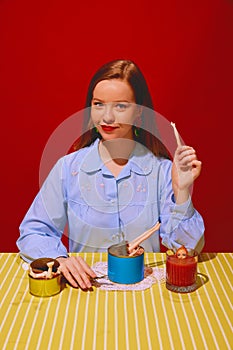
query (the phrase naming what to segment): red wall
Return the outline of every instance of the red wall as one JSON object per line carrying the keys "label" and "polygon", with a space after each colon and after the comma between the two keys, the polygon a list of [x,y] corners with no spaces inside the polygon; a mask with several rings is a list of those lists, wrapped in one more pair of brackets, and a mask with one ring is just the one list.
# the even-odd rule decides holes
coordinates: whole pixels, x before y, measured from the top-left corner
{"label": "red wall", "polygon": [[0,251],[17,251],[15,243],[18,236],[18,226],[37,192],[39,187],[39,164],[44,147],[50,135],[60,123],[74,113],[83,108],[87,86],[90,78],[95,70],[106,61],[120,57],[132,59],[140,66],[146,77],[153,96],[156,110],[170,121],[174,121],[186,143],[193,145],[197,150],[199,157],[203,162],[203,170],[200,178],[195,182],[193,199],[195,206],[203,215],[206,225],[206,240],[205,251],[233,251],[232,206],[233,191],[231,168],[232,130],[229,124],[233,116],[232,98],[233,62],[232,44],[233,40],[233,2],[229,0],[177,0],[146,0],[139,5],[134,1],[116,1],[113,6],[109,1],[102,2],[90,1],[81,3],[77,0],[63,1],[0,0],[0,97],[1,135],[1,232]]}

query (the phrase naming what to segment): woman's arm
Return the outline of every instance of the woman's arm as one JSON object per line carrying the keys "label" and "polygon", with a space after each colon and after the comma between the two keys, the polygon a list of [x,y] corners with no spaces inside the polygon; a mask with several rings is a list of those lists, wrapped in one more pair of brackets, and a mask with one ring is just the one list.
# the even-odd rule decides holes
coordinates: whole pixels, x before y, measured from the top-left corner
{"label": "woman's arm", "polygon": [[61,158],[51,171],[42,187],[25,216],[20,226],[20,236],[16,243],[20,251],[20,256],[29,262],[40,257],[48,257],[55,258],[58,256],[67,256],[67,251],[61,240],[67,219],[66,216],[66,204],[63,187],[63,173],[62,166],[63,162]]}
{"label": "woman's arm", "polygon": [[187,146],[182,146],[177,148],[173,163],[165,161],[160,176],[159,184],[161,196],[160,199],[161,203],[160,208],[160,221],[161,219],[160,235],[162,239],[162,244],[168,248],[176,250],[178,248],[183,245],[188,249],[194,249],[199,252],[203,249],[204,243],[204,224],[202,216],[200,214],[193,206],[190,193],[190,189],[194,181],[200,173],[200,165],[196,159],[190,161],[197,165],[197,169],[192,170],[190,168],[187,170],[185,162],[189,156],[186,151],[186,155],[181,155],[182,151],[188,150]]}
{"label": "woman's arm", "polygon": [[172,185],[176,201],[177,204],[181,204],[187,201],[190,195],[190,189],[196,179],[200,175],[201,169],[201,162],[197,158],[195,150],[189,146],[184,145],[182,146],[178,146],[175,153],[172,168]]}
{"label": "woman's arm", "polygon": [[63,163],[63,159],[60,159],[52,170],[25,216],[20,226],[20,236],[17,242],[21,257],[28,262],[41,257],[45,257],[56,258],[60,264],[60,270],[70,284],[74,287],[80,287],[83,289],[87,289],[91,287],[90,277],[94,278],[97,276],[81,257],[68,257],[67,250],[61,240],[67,220],[66,207],[66,192],[64,183],[65,181],[65,168]]}

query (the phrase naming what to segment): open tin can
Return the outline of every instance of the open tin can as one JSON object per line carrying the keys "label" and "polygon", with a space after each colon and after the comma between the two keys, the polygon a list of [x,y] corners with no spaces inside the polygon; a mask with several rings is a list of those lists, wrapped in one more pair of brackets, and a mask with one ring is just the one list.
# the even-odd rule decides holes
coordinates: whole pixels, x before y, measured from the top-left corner
{"label": "open tin can", "polygon": [[108,248],[108,278],[113,282],[123,284],[132,284],[140,282],[144,279],[144,248],[140,247],[136,255],[131,256],[125,255],[117,255],[117,245],[113,245]]}
{"label": "open tin can", "polygon": [[53,274],[52,278],[35,278],[31,276],[29,271],[28,277],[29,275],[29,290],[32,295],[40,297],[47,297],[52,296],[58,294],[61,290],[62,289],[61,282],[61,274],[57,273],[57,270],[59,266],[59,262],[55,259],[49,258],[41,258],[34,260],[30,265],[30,267],[34,273],[40,273],[40,274],[48,269],[47,263],[52,261],[54,262],[53,269],[52,267]]}

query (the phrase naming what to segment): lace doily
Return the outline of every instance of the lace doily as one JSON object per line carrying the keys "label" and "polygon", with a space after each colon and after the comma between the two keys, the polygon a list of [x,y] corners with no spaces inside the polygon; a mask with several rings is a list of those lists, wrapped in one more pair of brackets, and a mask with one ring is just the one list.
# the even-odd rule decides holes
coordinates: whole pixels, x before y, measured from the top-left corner
{"label": "lace doily", "polygon": [[102,290],[113,290],[111,291],[120,290],[124,291],[133,290],[144,290],[150,288],[153,284],[165,282],[166,275],[165,268],[151,267],[145,267],[144,274],[144,279],[140,282],[133,284],[123,284],[115,283],[109,280],[107,276],[107,262],[96,262],[92,267],[97,276],[105,276],[97,280],[93,281],[93,286]]}

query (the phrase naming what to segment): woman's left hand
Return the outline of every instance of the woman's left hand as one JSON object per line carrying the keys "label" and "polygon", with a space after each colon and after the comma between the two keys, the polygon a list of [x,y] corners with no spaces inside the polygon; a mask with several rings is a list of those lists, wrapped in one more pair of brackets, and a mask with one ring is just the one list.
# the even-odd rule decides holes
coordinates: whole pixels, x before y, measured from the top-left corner
{"label": "woman's left hand", "polygon": [[195,150],[191,146],[181,145],[183,146],[178,146],[175,152],[172,169],[172,183],[173,189],[176,199],[180,202],[184,202],[188,197],[190,188],[197,177],[200,175],[202,163],[197,158]]}

